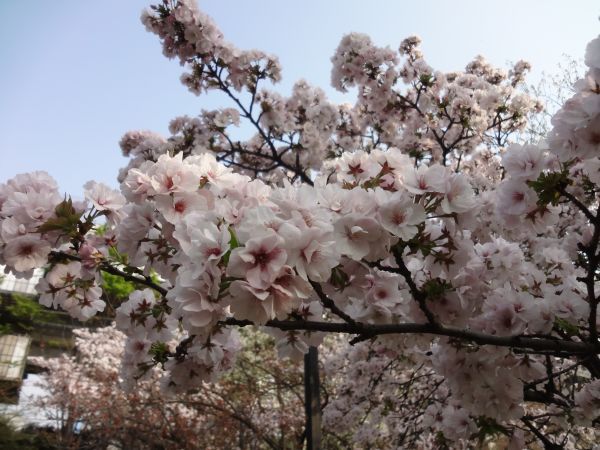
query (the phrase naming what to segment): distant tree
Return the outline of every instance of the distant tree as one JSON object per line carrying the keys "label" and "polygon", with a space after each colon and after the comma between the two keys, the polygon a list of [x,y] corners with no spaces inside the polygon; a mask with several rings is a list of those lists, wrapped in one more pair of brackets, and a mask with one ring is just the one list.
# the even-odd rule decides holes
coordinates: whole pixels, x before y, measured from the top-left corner
{"label": "distant tree", "polygon": [[38,399],[35,403],[44,409],[57,426],[63,448],[104,448],[110,444],[122,449],[143,449],[166,448],[191,449],[208,448],[275,449],[302,449],[303,417],[303,389],[302,370],[295,364],[277,359],[272,340],[263,335],[245,331],[246,346],[231,371],[215,383],[203,383],[194,394],[164,395],[161,390],[160,371],[151,370],[128,390],[121,388],[119,380],[119,362],[123,356],[125,336],[112,326],[94,331],[83,329],[76,331],[76,355],[50,359],[36,358],[35,362],[48,370],[42,377],[41,385],[47,392],[46,396]]}
{"label": "distant tree", "polygon": [[576,89],[575,85],[578,80],[582,79],[585,73],[585,68],[583,61],[575,59],[565,54],[563,62],[558,64],[555,72],[551,73],[543,73],[540,81],[536,85],[528,84],[524,86],[526,92],[543,102],[545,108],[538,114],[532,115],[527,126],[526,133],[530,142],[535,143],[546,137],[552,128],[551,120],[554,115],[568,99],[576,94]]}
{"label": "distant tree", "polygon": [[0,295],[0,334],[24,334],[33,330],[37,322],[47,319],[50,315],[47,310],[40,305],[35,297],[17,293],[4,293]]}

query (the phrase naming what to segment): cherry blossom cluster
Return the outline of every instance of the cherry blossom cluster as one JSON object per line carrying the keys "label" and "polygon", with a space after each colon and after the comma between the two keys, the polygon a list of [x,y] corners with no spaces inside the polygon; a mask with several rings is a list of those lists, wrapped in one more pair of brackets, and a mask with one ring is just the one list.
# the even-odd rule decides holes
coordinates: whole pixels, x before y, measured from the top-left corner
{"label": "cherry blossom cluster", "polygon": [[12,270],[23,276],[36,267],[42,267],[46,262],[51,249],[51,240],[37,232],[39,227],[54,215],[54,209],[62,200],[56,182],[45,172],[35,172],[28,174],[18,175],[5,184],[0,185],[0,216],[3,220],[0,237],[3,246],[2,257],[2,262],[10,266]]}
{"label": "cherry blossom cluster", "polygon": [[[258,325],[274,336],[280,355],[298,359],[328,333],[351,335],[351,345],[372,340],[382,356],[404,354],[440,379],[440,396],[428,411],[428,424],[449,440],[465,439],[490,424],[510,439],[533,436],[549,446],[544,433],[557,425],[556,443],[573,435],[572,423],[592,424],[600,369],[596,286],[600,269],[599,157],[595,155],[600,141],[600,37],[586,48],[587,75],[575,84],[576,93],[555,116],[548,140],[535,145],[517,143],[528,116],[541,106],[518,89],[529,66],[520,61],[507,74],[477,57],[461,72],[443,74],[432,69],[424,60],[415,36],[402,41],[398,52],[374,46],[368,37],[354,33],[343,38],[332,60],[334,88],[359,87],[357,105],[332,105],[321,90],[299,81],[288,99],[258,87],[259,81],[280,78],[276,60],[260,52],[242,52],[224,41],[215,24],[190,1],[165,1],[142,16],[147,27],[161,38],[166,55],[193,69],[183,81],[199,93],[212,88],[227,94],[236,106],[173,120],[169,139],[150,132],[130,132],[120,142],[131,164],[119,174],[120,193],[94,181],[85,185],[86,205],[58,195],[55,182],[43,173],[16,176],[0,187],[1,260],[18,275],[49,263],[47,274],[38,286],[43,304],[64,309],[77,318],[86,319],[105,307],[99,286],[103,272],[120,276],[138,285],[127,302],[115,306],[117,327],[127,335],[122,375],[129,380],[141,377],[157,364],[165,369],[164,388],[176,392],[192,389],[230,369],[241,346],[236,326]],[[235,139],[227,129],[244,119],[257,131],[247,142]],[[547,406],[540,414],[530,415],[529,401]],[[341,408],[353,420],[365,413]],[[566,418],[560,426],[551,420],[559,416]],[[248,103],[235,93],[250,93]]]}
{"label": "cherry blossom cluster", "polygon": [[[74,238],[74,226],[85,233],[93,227],[93,221],[102,215],[111,208],[117,208],[123,205],[123,197],[101,183],[90,182],[85,185],[85,196],[94,205],[86,211],[86,202],[76,203],[62,199],[55,181],[45,172],[39,172],[19,175],[0,186],[0,216],[2,253],[0,253],[0,260],[19,277],[31,276],[33,269],[45,266],[53,254],[53,250],[70,241],[69,237]],[[101,253],[82,239],[74,239],[72,248],[79,253],[78,260],[54,266],[39,283],[37,291],[41,294],[40,301],[43,305],[56,308],[60,307],[79,319],[84,321],[104,309],[105,303],[101,298],[102,292],[97,283],[96,263],[105,257]]]}
{"label": "cherry blossom cluster", "polygon": [[156,5],[149,11],[144,11],[142,21],[148,30],[160,36],[163,42],[163,48],[165,56],[178,59],[182,65],[190,64],[192,72],[184,75],[181,80],[193,92],[198,93],[216,88],[214,77],[216,72],[226,71],[227,75],[224,81],[238,91],[245,87],[254,85],[261,79],[267,78],[277,82],[281,78],[278,59],[256,50],[242,51],[225,41],[222,34],[210,17],[200,11],[195,2],[163,0],[162,4]]}
{"label": "cherry blossom cluster", "polygon": [[[437,359],[460,358],[455,367],[469,380],[461,385],[448,386],[443,375],[437,372],[428,364],[423,352],[408,355],[402,347],[394,351],[390,342],[361,343],[354,346],[344,346],[343,340],[338,338],[321,347],[321,355],[328,392],[328,401],[323,411],[324,430],[340,430],[341,436],[359,448],[374,447],[384,449],[409,448],[448,448],[467,449],[486,445],[515,450],[533,447],[538,439],[522,420],[501,421],[501,426],[492,418],[498,406],[511,403],[511,398],[520,396],[518,389],[507,390],[507,398],[502,390],[516,385],[508,379],[499,380],[507,374],[506,369],[494,370],[493,365],[509,355],[496,354],[487,359],[477,352],[459,355],[453,347],[436,348]],[[598,437],[598,432],[593,427],[591,418],[597,415],[597,382],[592,382],[575,395],[576,408],[572,418],[565,417],[556,406],[547,410],[538,403],[527,403],[519,418],[545,416],[545,422],[540,431],[551,441],[560,442],[564,448],[592,448]],[[483,397],[476,393],[478,389],[497,389],[496,396],[486,396],[492,403],[465,407],[468,399],[458,398],[450,393],[455,390],[469,396]],[[524,365],[515,366],[513,360],[512,369],[530,372],[533,367]],[[483,414],[475,416],[470,413],[473,408],[488,408]],[[572,367],[567,364],[559,368],[567,374]],[[556,386],[560,387],[560,377],[556,376]],[[572,380],[565,383],[572,389]]]}
{"label": "cherry blossom cluster", "polygon": [[[520,61],[508,72],[494,68],[480,55],[468,64],[464,72],[444,73],[434,70],[425,60],[419,48],[420,39],[416,37],[407,38],[401,43],[398,53],[388,48],[377,48],[367,35],[353,33],[343,38],[333,58],[332,85],[344,93],[348,87],[358,87],[358,100],[356,107],[362,117],[362,130],[372,133],[374,145],[394,146],[415,157],[443,163],[451,162],[458,167],[462,159],[471,154],[483,144],[503,146],[510,135],[523,129],[529,114],[542,108],[540,103],[516,89],[530,67],[526,62]],[[409,88],[404,94],[401,89],[406,84]]]}
{"label": "cherry blossom cluster", "polygon": [[[164,308],[159,313],[149,289],[134,296],[118,309],[118,325],[125,331],[129,317],[131,336],[140,336],[140,330],[147,330],[142,341],[133,345],[145,356],[152,341],[168,339],[169,323],[175,320],[192,336],[211,339],[210,353],[226,342],[214,340],[225,332],[220,325],[229,317],[264,325],[271,320],[285,320],[297,317],[321,319],[323,310],[313,284],[330,281],[334,268],[337,277],[345,278],[344,286],[324,285],[324,290],[342,311],[354,320],[369,323],[383,323],[392,320],[420,321],[424,312],[411,301],[406,283],[399,275],[371,265],[387,258],[392,247],[403,241],[411,241],[419,232],[440,234],[429,239],[432,246],[444,248],[448,241],[435,219],[426,223],[427,215],[459,215],[468,213],[476,204],[472,190],[464,177],[440,165],[414,167],[408,158],[395,149],[384,152],[346,154],[335,162],[337,177],[318,178],[315,186],[294,187],[288,183],[279,188],[237,174],[218,164],[210,153],[187,157],[162,155],[156,163],[146,162],[143,168],[130,170],[121,188],[131,203],[125,207],[126,216],[115,229],[117,248],[127,254],[130,264],[142,266],[151,262],[152,268],[171,285]],[[295,335],[291,343],[305,347],[313,342],[313,336]],[[195,346],[189,346],[188,355],[194,354]]]}
{"label": "cherry blossom cluster", "polygon": [[[299,80],[287,98],[262,86],[266,82],[277,82],[280,78],[280,69],[276,59],[261,52],[239,50],[225,40],[213,21],[199,10],[193,0],[164,1],[144,13],[142,19],[148,30],[160,36],[165,55],[176,58],[190,70],[181,79],[196,94],[212,89],[224,92],[236,108],[202,112],[199,118],[182,117],[174,120],[169,129],[174,135],[165,140],[151,133],[133,133],[124,139],[124,153],[134,156],[128,168],[137,167],[142,160],[138,156],[144,153],[155,161],[159,154],[174,150],[198,153],[209,151],[217,153],[219,160],[254,178],[277,180],[285,176],[310,183],[309,169],[319,171],[323,159],[361,148],[367,149],[395,147],[418,158],[459,165],[461,160],[482,146],[501,146],[507,143],[510,135],[523,130],[528,116],[541,110],[541,104],[518,89],[531,66],[521,60],[508,72],[493,67],[480,56],[468,64],[464,72],[441,73],[433,70],[426,62],[419,48],[420,40],[414,36],[401,42],[398,52],[374,46],[367,36],[354,33],[344,37],[333,58],[332,85],[342,91],[357,85],[359,96],[356,105],[336,105],[329,102],[322,90]],[[239,116],[248,119],[257,134],[245,142],[240,142],[229,126],[238,124]]]}

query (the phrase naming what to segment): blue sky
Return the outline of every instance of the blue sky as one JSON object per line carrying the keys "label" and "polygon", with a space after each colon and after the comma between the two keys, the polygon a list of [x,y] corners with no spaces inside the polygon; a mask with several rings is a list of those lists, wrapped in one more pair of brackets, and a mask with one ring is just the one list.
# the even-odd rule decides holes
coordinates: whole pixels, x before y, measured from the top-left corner
{"label": "blue sky", "polygon": [[[0,61],[0,182],[17,173],[45,169],[58,180],[62,190],[81,198],[81,187],[87,180],[94,179],[116,186],[116,173],[125,163],[117,143],[124,132],[136,129],[149,129],[165,134],[170,120],[180,114],[196,115],[201,110],[232,105],[220,95],[194,97],[179,82],[180,66],[162,56],[158,39],[145,31],[139,20],[141,10],[152,2],[141,0],[28,0],[0,0]],[[566,1],[508,1],[496,2],[475,0],[407,2],[403,1],[309,0],[299,2],[268,0],[204,0],[199,6],[212,16],[230,41],[242,49],[257,48],[278,55],[282,61],[284,79],[276,89],[287,95],[296,79],[303,78],[323,88],[335,102],[353,100],[329,89],[330,58],[344,33],[357,31],[369,34],[377,44],[396,48],[403,38],[417,33],[423,40],[423,50],[429,63],[438,70],[459,70],[477,54],[482,54],[496,65],[505,67],[507,62],[525,58],[535,66],[531,80],[539,80],[542,71],[553,72],[565,53],[576,58],[582,58],[586,43],[599,34],[600,3],[594,0]]]}

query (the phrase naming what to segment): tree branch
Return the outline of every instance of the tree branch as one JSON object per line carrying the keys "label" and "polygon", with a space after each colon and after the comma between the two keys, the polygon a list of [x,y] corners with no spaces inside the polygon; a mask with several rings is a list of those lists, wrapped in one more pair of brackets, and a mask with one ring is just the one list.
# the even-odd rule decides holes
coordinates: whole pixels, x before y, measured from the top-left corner
{"label": "tree branch", "polygon": [[[521,349],[529,349],[539,351],[558,351],[567,352],[571,354],[588,355],[600,353],[600,345],[584,342],[577,342],[544,338],[534,338],[526,336],[501,336],[489,335],[473,331],[448,327],[444,327],[434,324],[403,323],[397,324],[367,324],[355,322],[355,324],[345,323],[323,322],[296,320],[275,320],[268,320],[265,324],[257,324],[277,328],[284,331],[304,330],[361,335],[371,337],[389,334],[428,334],[455,338],[481,345],[489,345]],[[255,325],[252,321],[228,318],[219,323],[226,325],[243,326]]]}
{"label": "tree branch", "polygon": [[216,72],[214,68],[207,64],[207,70],[214,78],[218,84],[221,91],[230,97],[242,112],[242,115],[252,124],[269,147],[271,151],[271,159],[280,166],[293,172],[304,182],[312,186],[313,182],[307,174],[300,168],[295,168],[285,163],[278,154],[276,147],[260,125],[254,118],[251,113],[231,91],[230,87],[222,81],[220,74]]}
{"label": "tree branch", "polygon": [[[104,261],[99,264],[100,270],[120,277],[127,281],[137,283],[149,287],[158,292],[164,297],[168,291],[154,282],[151,277],[142,275],[138,276],[125,272],[113,266],[108,261]],[[81,261],[81,257],[58,251],[52,251],[50,254],[50,259],[61,260]]]}
{"label": "tree branch", "polygon": [[320,284],[309,280],[313,288],[317,294],[323,305],[325,307],[346,322],[353,325],[357,325],[357,322],[355,320],[340,309],[335,304],[332,299],[331,299],[324,293]]}
{"label": "tree branch", "polygon": [[398,266],[398,273],[402,275],[409,288],[411,293],[430,324],[437,326],[437,323],[433,314],[426,305],[426,301],[427,297],[426,294],[419,290],[412,278],[412,274],[403,261],[401,251],[395,247],[392,250],[396,262]]}
{"label": "tree branch", "polygon": [[561,194],[575,205],[576,205],[578,209],[582,212],[591,223],[596,224],[599,222],[598,218],[594,216],[586,206],[572,194],[568,192],[563,187],[557,191]]}

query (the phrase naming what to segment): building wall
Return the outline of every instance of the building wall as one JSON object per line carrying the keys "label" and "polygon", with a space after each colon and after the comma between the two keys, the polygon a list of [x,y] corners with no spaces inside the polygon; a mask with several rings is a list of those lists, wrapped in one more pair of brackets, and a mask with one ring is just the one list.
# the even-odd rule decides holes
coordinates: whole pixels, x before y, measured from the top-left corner
{"label": "building wall", "polygon": [[4,273],[4,266],[0,266],[0,291],[9,292],[16,292],[26,294],[36,294],[35,287],[40,279],[43,275],[43,269],[36,269],[31,278],[17,278],[11,273]]}

